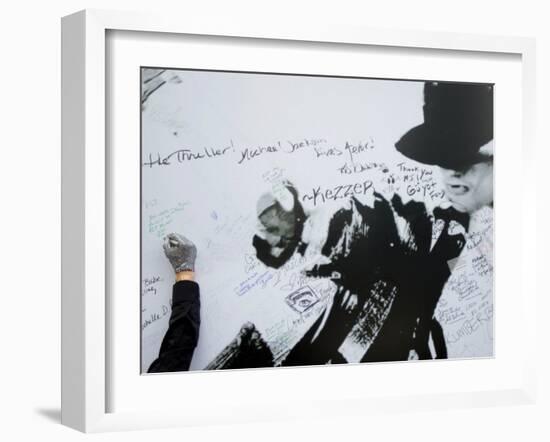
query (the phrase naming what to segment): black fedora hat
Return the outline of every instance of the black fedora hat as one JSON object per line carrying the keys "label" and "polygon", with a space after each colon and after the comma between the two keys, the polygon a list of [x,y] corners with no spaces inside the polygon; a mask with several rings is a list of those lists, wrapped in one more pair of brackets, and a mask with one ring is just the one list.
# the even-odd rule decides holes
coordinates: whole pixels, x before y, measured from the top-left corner
{"label": "black fedora hat", "polygon": [[409,130],[396,144],[397,150],[406,156],[421,163],[459,170],[481,161],[487,160],[487,156],[479,152],[480,148],[493,139],[493,85],[485,84],[434,82],[426,82],[424,86],[424,123]]}

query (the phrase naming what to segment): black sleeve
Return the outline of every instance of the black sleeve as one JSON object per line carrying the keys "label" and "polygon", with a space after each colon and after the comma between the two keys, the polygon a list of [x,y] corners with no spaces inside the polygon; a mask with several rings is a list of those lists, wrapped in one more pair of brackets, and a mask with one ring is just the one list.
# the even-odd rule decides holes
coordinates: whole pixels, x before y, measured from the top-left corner
{"label": "black sleeve", "polygon": [[158,358],[153,362],[149,368],[148,373],[152,373],[182,371],[188,371],[199,336],[200,316],[200,292],[198,284],[192,281],[180,281],[175,283],[173,287],[172,304],[172,310],[168,329],[162,342]]}

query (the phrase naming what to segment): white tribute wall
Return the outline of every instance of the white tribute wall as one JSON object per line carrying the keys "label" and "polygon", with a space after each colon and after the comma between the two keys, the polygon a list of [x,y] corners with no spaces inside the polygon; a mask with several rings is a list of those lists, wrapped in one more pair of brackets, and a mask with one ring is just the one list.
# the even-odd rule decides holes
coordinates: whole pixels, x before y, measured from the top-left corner
{"label": "white tribute wall", "polygon": [[[423,82],[406,81],[156,69],[142,69],[142,277],[141,286],[142,372],[156,357],[168,324],[174,272],[162,249],[163,237],[170,232],[178,232],[193,240],[198,248],[196,276],[201,288],[201,334],[191,369],[204,369],[235,337],[244,323],[253,322],[278,359],[306,332],[330,300],[336,286],[327,279],[306,278],[302,271],[321,261],[318,254],[295,255],[281,270],[267,267],[256,259],[252,239],[258,228],[256,203],[264,192],[279,192],[285,179],[295,186],[315,228],[308,233],[313,244],[322,238],[331,214],[348,202],[350,194],[365,204],[372,203],[374,190],[388,197],[395,192],[406,201],[412,198],[424,202],[430,210],[445,200],[437,168],[414,163],[395,151],[394,144],[409,128],[422,123]],[[492,230],[492,209],[484,209],[474,215],[464,248],[435,311],[443,327],[450,358],[493,355]],[[305,311],[287,298],[306,286],[313,294]],[[365,351],[346,341],[340,351],[352,362],[357,362]]]}

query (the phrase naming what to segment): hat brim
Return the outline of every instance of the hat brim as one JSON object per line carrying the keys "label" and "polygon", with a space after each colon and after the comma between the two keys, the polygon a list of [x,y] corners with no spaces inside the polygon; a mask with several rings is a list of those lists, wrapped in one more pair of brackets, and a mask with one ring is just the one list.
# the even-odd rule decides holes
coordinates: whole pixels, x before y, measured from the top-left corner
{"label": "hat brim", "polygon": [[456,137],[443,136],[435,131],[425,123],[424,123],[413,128],[406,133],[401,138],[395,145],[396,149],[405,156],[415,161],[429,165],[436,165],[443,168],[459,170],[468,166],[485,160],[484,156],[470,146],[464,145],[460,145]]}

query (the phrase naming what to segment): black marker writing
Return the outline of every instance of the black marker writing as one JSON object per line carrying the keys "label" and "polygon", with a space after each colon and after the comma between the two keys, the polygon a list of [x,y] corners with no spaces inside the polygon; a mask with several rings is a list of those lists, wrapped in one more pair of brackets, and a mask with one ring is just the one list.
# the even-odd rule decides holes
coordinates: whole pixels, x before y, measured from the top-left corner
{"label": "black marker writing", "polygon": [[208,159],[225,155],[229,151],[233,149],[233,142],[231,141],[229,146],[222,148],[218,148],[206,147],[201,150],[203,151],[194,152],[189,149],[181,149],[173,152],[164,157],[157,153],[156,156],[149,154],[148,161],[144,162],[142,166],[148,166],[151,168],[154,166],[167,166],[174,163],[174,162],[181,163],[204,159]]}
{"label": "black marker writing", "polygon": [[277,142],[277,146],[273,145],[257,147],[255,148],[246,148],[240,152],[241,156],[240,161],[239,159],[238,164],[242,164],[245,161],[249,161],[266,153],[273,153],[278,152],[281,146],[280,142]]}
{"label": "black marker writing", "polygon": [[314,206],[328,201],[342,199],[351,197],[355,195],[366,194],[369,190],[373,188],[373,181],[367,180],[360,183],[336,186],[328,189],[323,189],[319,186],[316,188],[312,189],[311,193],[305,194],[302,198],[303,201],[313,201]]}

